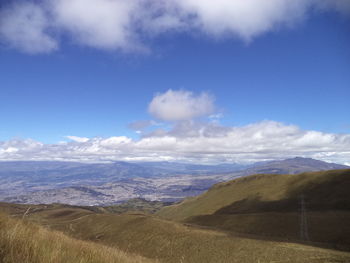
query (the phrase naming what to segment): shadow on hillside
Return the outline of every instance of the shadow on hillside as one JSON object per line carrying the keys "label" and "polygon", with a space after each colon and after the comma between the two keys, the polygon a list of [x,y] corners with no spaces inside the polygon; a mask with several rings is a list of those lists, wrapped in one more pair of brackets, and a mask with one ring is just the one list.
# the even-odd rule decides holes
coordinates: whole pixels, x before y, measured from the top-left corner
{"label": "shadow on hillside", "polygon": [[233,203],[216,211],[215,214],[255,213],[266,212],[298,212],[300,209],[300,200],[303,195],[307,211],[346,210],[350,211],[350,171],[347,173],[340,173],[335,171],[325,176],[314,175],[320,178],[305,177],[304,174],[296,175],[293,181],[289,184],[289,188],[286,192],[284,197],[278,200],[265,201],[257,194]]}
{"label": "shadow on hillside", "polygon": [[335,171],[325,175],[321,175],[309,173],[307,177],[305,174],[296,175],[290,183],[283,197],[277,200],[263,200],[259,194],[237,201],[216,211],[214,214],[194,217],[188,220],[188,222],[220,229],[232,232],[250,235],[254,238],[258,236],[281,239],[288,241],[302,241],[321,242],[321,244],[312,243],[320,247],[328,244],[335,248],[350,251],[350,172],[341,172]]}

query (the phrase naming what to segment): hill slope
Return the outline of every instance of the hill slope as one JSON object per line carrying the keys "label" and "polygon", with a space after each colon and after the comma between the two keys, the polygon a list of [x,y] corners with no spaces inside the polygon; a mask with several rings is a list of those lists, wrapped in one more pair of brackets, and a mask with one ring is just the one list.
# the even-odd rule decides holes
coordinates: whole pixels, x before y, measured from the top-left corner
{"label": "hill slope", "polygon": [[[253,206],[254,199],[256,204],[254,209],[258,209],[256,206],[261,205],[261,202],[271,202],[268,204],[273,204],[271,209],[279,210],[282,207],[275,205],[288,200],[298,200],[301,194],[305,195],[308,201],[312,203],[312,209],[318,207],[324,209],[328,208],[332,209],[336,206],[342,209],[350,209],[350,178],[350,170],[333,170],[335,171],[312,172],[299,174],[295,175],[291,174],[284,175],[278,174],[262,175],[254,175],[240,178],[227,182],[217,184],[203,194],[194,198],[190,198],[178,204],[170,206],[164,208],[158,213],[161,217],[180,221],[193,216],[212,214],[225,207],[232,205],[237,202],[241,202],[238,209],[247,209],[247,206]],[[298,209],[298,202],[295,202],[293,209]],[[282,209],[292,208],[288,206]],[[253,207],[249,207],[251,213]]]}
{"label": "hill slope", "polygon": [[168,263],[182,262],[195,263],[245,263],[258,262],[262,263],[273,262],[298,262],[302,263],[331,262],[350,262],[350,254],[343,252],[297,244],[241,237],[206,229],[201,229],[196,227],[141,214],[125,214],[121,215],[111,214],[99,214],[79,208],[69,207],[51,207],[50,209],[38,211],[28,214],[28,218],[49,228],[61,231],[73,237],[83,240],[93,241],[106,246],[113,247],[149,258]]}
{"label": "hill slope", "polygon": [[[163,208],[157,214],[164,218],[200,225],[237,233],[241,233],[282,238],[292,240],[298,240],[302,239],[320,242],[332,243],[339,248],[350,249],[350,170],[336,170],[332,171],[303,173],[296,175],[254,175],[218,184],[205,193],[197,197],[186,200],[182,203]],[[301,220],[307,220],[307,237],[301,234]],[[301,214],[302,205],[306,212]]]}
{"label": "hill slope", "polygon": [[117,249],[90,242],[73,239],[61,233],[47,230],[42,227],[21,220],[17,220],[10,218],[6,215],[0,213],[0,263],[15,263],[19,262],[32,263],[74,263],[78,262],[83,263],[145,263],[156,262],[141,257],[129,254]]}
{"label": "hill slope", "polygon": [[[152,216],[138,213],[130,213],[119,215],[110,213],[106,210],[94,207],[76,207],[64,205],[45,205],[31,206],[21,205],[6,204],[2,203],[0,207],[3,211],[22,218],[24,214],[26,219],[43,225],[47,228],[60,231],[80,240],[92,241],[101,245],[118,248],[129,253],[137,254],[164,262],[210,263],[214,262],[223,263],[245,263],[258,262],[262,263],[273,262],[299,262],[303,263],[330,262],[350,262],[350,253],[315,247],[308,245],[277,241],[272,239],[263,239],[250,236],[243,236],[202,228],[192,225],[169,221]],[[100,262],[109,262],[101,260]]]}

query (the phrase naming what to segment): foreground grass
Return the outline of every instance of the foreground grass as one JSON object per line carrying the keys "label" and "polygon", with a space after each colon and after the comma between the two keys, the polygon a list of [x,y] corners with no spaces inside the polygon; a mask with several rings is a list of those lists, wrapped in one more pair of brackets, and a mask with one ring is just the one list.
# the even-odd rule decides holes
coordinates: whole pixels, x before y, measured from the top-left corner
{"label": "foreground grass", "polygon": [[153,216],[138,214],[126,214],[122,215],[108,214],[92,214],[81,216],[77,214],[77,218],[73,219],[73,214],[64,213],[60,209],[60,213],[43,211],[36,214],[35,221],[42,215],[42,223],[48,227],[62,231],[71,236],[79,239],[93,241],[99,244],[117,247],[125,251],[131,252],[149,258],[153,258],[165,263],[269,263],[273,262],[286,263],[296,262],[301,263],[345,263],[350,262],[350,253],[342,252],[314,247],[307,245],[246,238],[225,233],[196,227],[162,219]]}
{"label": "foreground grass", "polygon": [[[210,230],[161,219],[154,216],[138,214],[125,214],[121,215],[94,213],[77,208],[57,206],[57,208],[39,209],[33,208],[25,216],[26,220],[31,221],[44,225],[45,229],[39,225],[0,216],[0,263],[30,263],[97,262],[101,263],[106,262],[150,262],[142,258],[133,256],[127,253],[132,253],[161,262],[168,263],[268,263],[274,262],[285,263],[297,262],[302,263],[345,263],[350,262],[350,253],[342,252],[314,247],[310,245],[247,238],[228,233]],[[22,218],[26,211],[16,205],[14,211],[17,218]],[[5,208],[9,210],[10,203]],[[64,232],[62,234],[53,230]],[[113,247],[120,249],[116,251]]]}
{"label": "foreground grass", "polygon": [[5,215],[0,215],[0,263],[10,263],[14,262],[19,263],[85,263],[146,263],[151,261],[137,256],[131,255],[116,249],[90,242],[78,240],[68,237],[62,233],[48,230],[40,226],[20,220],[12,219]]}

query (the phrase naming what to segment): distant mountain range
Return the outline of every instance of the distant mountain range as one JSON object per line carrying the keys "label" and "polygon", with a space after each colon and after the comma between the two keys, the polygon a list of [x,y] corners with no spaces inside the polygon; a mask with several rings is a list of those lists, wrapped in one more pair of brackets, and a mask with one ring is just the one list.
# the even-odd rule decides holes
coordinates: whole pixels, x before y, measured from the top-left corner
{"label": "distant mountain range", "polygon": [[344,169],[349,167],[343,165],[328,163],[312,159],[296,157],[298,158],[259,163],[248,166],[236,164],[202,165],[166,162],[142,163],[131,163],[123,162],[92,164],[68,162],[0,162],[0,201],[23,203],[65,203],[75,205],[110,205],[133,198],[144,198],[149,200],[170,201],[177,201],[189,196],[197,195],[208,189],[214,184],[242,176],[260,173],[266,173],[293,174],[302,172],[338,169]]}
{"label": "distant mountain range", "polygon": [[349,168],[349,166],[332,163],[325,162],[317,160],[310,158],[306,158],[297,157],[289,159],[282,160],[278,160],[267,162],[257,163],[246,169],[245,171],[247,175],[254,174],[297,174],[303,172],[328,170],[345,169]]}

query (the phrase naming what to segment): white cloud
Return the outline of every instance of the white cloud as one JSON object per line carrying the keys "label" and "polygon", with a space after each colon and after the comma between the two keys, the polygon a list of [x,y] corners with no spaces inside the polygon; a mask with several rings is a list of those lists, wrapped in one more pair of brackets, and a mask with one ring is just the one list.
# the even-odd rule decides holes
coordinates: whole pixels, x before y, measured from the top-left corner
{"label": "white cloud", "polygon": [[86,137],[70,136],[65,136],[66,138],[76,142],[86,142],[90,139]]}
{"label": "white cloud", "polygon": [[101,146],[108,147],[116,147],[124,144],[129,144],[132,140],[129,138],[125,136],[116,136],[112,137],[105,139],[101,141]]}
{"label": "white cloud", "polygon": [[97,48],[114,49],[118,48],[129,49],[135,48],[135,44],[134,33],[132,27],[132,17],[138,7],[140,0],[134,0],[57,0],[52,2],[52,7],[57,26],[65,30],[70,33],[75,41],[81,44]]}
{"label": "white cloud", "polygon": [[182,90],[177,91],[169,90],[167,92],[156,95],[153,99],[149,105],[149,111],[152,115],[158,119],[165,121],[177,121],[188,120],[199,117],[208,116],[214,112],[214,106],[213,97],[206,93],[202,93],[197,95],[191,92]]}
{"label": "white cloud", "polygon": [[[286,125],[282,123],[271,121],[265,121],[241,127],[227,127],[206,123],[198,123],[187,121],[182,123],[182,131],[175,126],[172,130],[156,134],[136,140],[123,136],[106,138],[97,137],[82,141],[77,141],[55,144],[45,144],[31,140],[13,140],[0,142],[0,160],[63,160],[88,161],[93,162],[119,160],[130,161],[158,161],[162,160],[179,161],[206,162],[212,163],[223,162],[250,162],[262,160],[288,158],[298,156],[308,157],[340,163],[350,163],[350,134],[337,134],[314,131],[305,131],[294,125]],[[193,132],[184,132],[186,129]]]}
{"label": "white cloud", "polygon": [[20,4],[15,4],[4,10],[0,10],[0,42],[3,42],[14,48],[24,51],[24,52],[33,54],[40,53],[47,53],[56,50],[58,47],[58,43],[53,37],[48,34],[49,21],[43,9],[32,3],[24,3]]}
{"label": "white cloud", "polygon": [[147,42],[143,44],[140,40],[166,33],[170,31],[179,32],[193,32],[198,31],[213,37],[238,37],[246,41],[250,41],[261,34],[278,29],[293,26],[307,18],[311,10],[326,11],[331,10],[350,15],[350,1],[346,0],[271,0],[267,1],[257,0],[120,0],[64,0],[24,1],[14,0],[12,5],[4,4],[0,13],[0,41],[12,47],[28,53],[50,52],[57,49],[60,41],[68,36],[77,44],[100,49],[128,51],[146,51]]}
{"label": "white cloud", "polygon": [[308,7],[310,1],[300,0],[271,0],[267,1],[255,0],[218,0],[214,1],[208,0],[177,0],[176,2],[184,12],[195,17],[194,21],[198,28],[210,34],[221,36],[226,33],[237,35],[245,40],[249,40],[258,35],[274,29],[279,26],[288,26],[300,20],[303,16]]}

